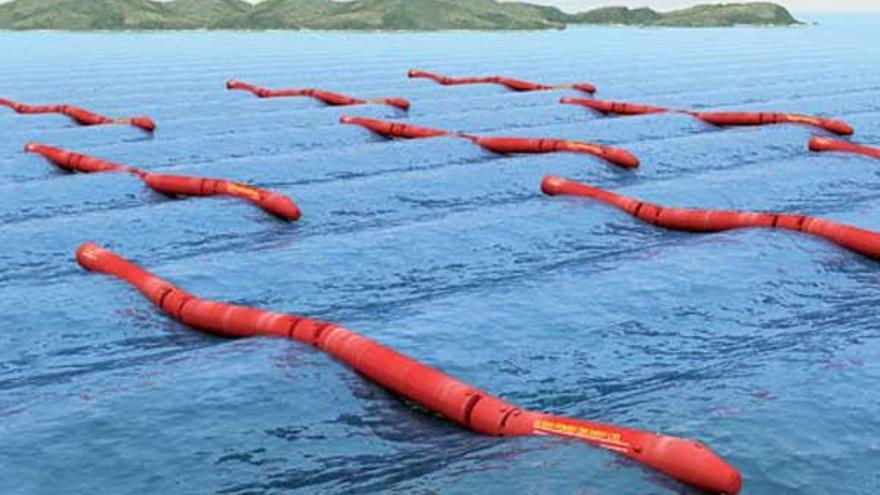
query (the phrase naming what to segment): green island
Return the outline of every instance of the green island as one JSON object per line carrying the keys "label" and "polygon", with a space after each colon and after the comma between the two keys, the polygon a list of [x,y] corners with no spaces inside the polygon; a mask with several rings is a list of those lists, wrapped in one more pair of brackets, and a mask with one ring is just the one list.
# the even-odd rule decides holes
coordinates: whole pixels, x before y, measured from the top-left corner
{"label": "green island", "polygon": [[65,30],[76,31],[99,30],[271,30],[351,30],[418,31],[455,30],[522,30],[559,29],[578,24],[660,27],[724,27],[745,25],[788,26],[801,24],[787,9],[777,4],[765,2],[701,5],[668,12],[659,12],[649,8],[605,7],[571,15],[556,8],[520,2],[499,2],[495,0],[357,0],[349,1],[319,0],[266,0],[253,4],[240,0],[174,0],[166,3],[148,0],[15,0],[0,4],[0,30]]}

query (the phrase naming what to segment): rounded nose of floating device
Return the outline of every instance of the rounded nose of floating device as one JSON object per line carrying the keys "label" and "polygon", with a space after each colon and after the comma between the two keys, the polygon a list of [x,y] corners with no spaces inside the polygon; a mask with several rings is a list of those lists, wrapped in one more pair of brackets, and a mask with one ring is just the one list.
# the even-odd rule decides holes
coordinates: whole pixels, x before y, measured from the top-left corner
{"label": "rounded nose of floating device", "polygon": [[541,189],[544,194],[548,195],[553,196],[559,193],[562,189],[564,185],[567,181],[561,177],[557,176],[545,176],[541,183]]}
{"label": "rounded nose of floating device", "polygon": [[822,127],[831,132],[840,135],[844,135],[848,136],[854,134],[854,128],[845,122],[839,120],[829,119],[819,119]]}
{"label": "rounded nose of floating device", "polygon": [[813,136],[809,141],[808,145],[810,150],[818,152],[836,150],[835,141],[827,138],[817,136]]}
{"label": "rounded nose of floating device", "polygon": [[735,494],[740,491],[742,484],[741,476],[738,471],[712,451],[699,442],[675,437],[661,436],[657,440],[647,444],[639,445],[633,456],[646,464],[679,480],[711,493]]}
{"label": "rounded nose of floating device", "polygon": [[638,168],[640,164],[640,160],[635,155],[624,149],[601,145],[571,141],[561,141],[559,150],[592,155],[600,158],[620,167],[631,169]]}
{"label": "rounded nose of floating device", "polygon": [[41,145],[37,143],[33,142],[28,142],[24,147],[24,151],[27,152],[37,152],[39,149]]}
{"label": "rounded nose of floating device", "polygon": [[640,165],[640,160],[634,155],[626,150],[609,147],[605,149],[604,157],[609,161],[625,168],[638,168]]}
{"label": "rounded nose of floating device", "polygon": [[148,132],[154,132],[156,128],[156,123],[151,118],[147,117],[134,117],[130,119],[131,124],[144,130]]}
{"label": "rounded nose of floating device", "polygon": [[398,108],[404,110],[408,110],[410,107],[410,103],[408,100],[401,98],[387,98],[382,100],[384,103]]}
{"label": "rounded nose of floating device", "polygon": [[299,220],[301,216],[301,211],[295,203],[291,199],[279,194],[269,193],[261,203],[265,210],[277,216],[293,221]]}
{"label": "rounded nose of floating device", "polygon": [[106,272],[108,267],[108,263],[112,262],[112,255],[107,250],[92,242],[88,242],[79,246],[76,251],[75,255],[77,263],[85,269],[94,272]]}
{"label": "rounded nose of floating device", "polygon": [[260,88],[240,80],[234,79],[230,79],[226,81],[226,90],[244,90],[250,92],[259,97],[263,97],[261,93]]}
{"label": "rounded nose of floating device", "polygon": [[618,166],[629,169],[639,168],[640,160],[633,154],[623,149],[611,147],[594,145],[586,145],[582,143],[575,142],[571,143],[566,142],[560,149],[566,151],[589,154],[598,157]]}
{"label": "rounded nose of floating device", "polygon": [[880,158],[880,148],[875,148],[847,141],[836,139],[817,136],[812,136],[809,142],[809,150],[816,152],[832,151],[839,152],[853,153],[875,158]]}
{"label": "rounded nose of floating device", "polygon": [[572,88],[578,90],[588,93],[592,94],[597,91],[597,87],[589,83],[576,83],[572,84]]}

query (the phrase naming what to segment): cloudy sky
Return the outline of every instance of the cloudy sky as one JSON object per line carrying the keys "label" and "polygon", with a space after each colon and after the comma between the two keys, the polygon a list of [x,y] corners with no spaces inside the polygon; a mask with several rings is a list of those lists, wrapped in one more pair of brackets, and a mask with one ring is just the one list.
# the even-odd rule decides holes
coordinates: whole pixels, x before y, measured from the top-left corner
{"label": "cloudy sky", "polygon": [[[579,11],[598,6],[619,5],[626,5],[632,7],[638,7],[647,5],[658,10],[665,10],[693,5],[699,3],[721,3],[717,0],[574,0],[526,0],[535,3],[553,5],[569,11]],[[776,0],[776,3],[783,5],[793,11],[871,11],[880,12],[880,0]]]}

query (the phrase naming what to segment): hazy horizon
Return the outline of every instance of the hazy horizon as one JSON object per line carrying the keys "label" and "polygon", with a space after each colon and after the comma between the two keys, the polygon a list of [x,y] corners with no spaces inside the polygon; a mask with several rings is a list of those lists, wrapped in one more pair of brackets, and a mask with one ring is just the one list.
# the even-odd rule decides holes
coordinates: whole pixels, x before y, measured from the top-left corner
{"label": "hazy horizon", "polygon": [[[731,0],[591,0],[524,0],[533,3],[555,6],[566,11],[573,12],[587,10],[592,8],[619,5],[630,7],[650,7],[656,10],[669,10],[707,3],[748,3]],[[876,0],[837,0],[831,6],[827,0],[779,0],[773,2],[784,6],[794,12],[880,12],[880,3]]]}
{"label": "hazy horizon", "polygon": [[[739,3],[734,0],[723,1],[719,0],[614,0],[500,0],[504,1],[525,1],[531,3],[554,6],[569,12],[578,12],[598,7],[616,6],[639,7],[647,6],[660,11],[669,10],[707,3]],[[880,12],[880,3],[876,0],[836,0],[832,6],[827,0],[779,0],[774,2],[784,6],[794,12]],[[261,0],[245,0],[251,3],[257,3]],[[14,0],[0,0],[0,4],[9,2]],[[169,0],[156,0],[160,1],[171,1]]]}

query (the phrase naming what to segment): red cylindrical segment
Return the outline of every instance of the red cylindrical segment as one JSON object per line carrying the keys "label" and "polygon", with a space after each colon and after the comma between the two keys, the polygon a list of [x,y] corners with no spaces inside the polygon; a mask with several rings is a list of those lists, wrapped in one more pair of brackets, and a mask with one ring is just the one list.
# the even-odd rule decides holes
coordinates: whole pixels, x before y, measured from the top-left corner
{"label": "red cylindrical segment", "polygon": [[643,433],[637,444],[638,448],[633,450],[629,457],[685,483],[710,493],[735,494],[739,492],[742,486],[742,477],[738,470],[700,442],[669,436]]}
{"label": "red cylindrical segment", "polygon": [[129,283],[142,293],[146,298],[156,305],[161,306],[162,299],[167,296],[169,291],[174,290],[185,293],[169,283],[153,275],[140,267],[93,243],[87,243],[80,246],[76,252],[76,260],[79,265],[90,271],[98,272],[117,277]]}
{"label": "red cylindrical segment", "polygon": [[321,90],[313,89],[309,91],[309,95],[329,105],[340,106],[346,106],[366,103],[366,100],[364,100],[337,93]]}
{"label": "red cylindrical segment", "polygon": [[715,232],[748,227],[794,230],[811,234],[868,257],[880,260],[880,233],[869,231],[851,226],[809,216],[800,215],[714,210],[684,209],[663,207],[603,190],[589,185],[549,175],[542,182],[542,191],[549,195],[570,195],[588,197],[616,207],[646,222],[668,229],[693,232]]}
{"label": "red cylindrical segment", "polygon": [[301,89],[262,89],[260,95],[261,98],[281,98],[290,97],[309,96],[313,96],[314,89],[306,88]]}
{"label": "red cylindrical segment", "polygon": [[39,143],[31,142],[24,147],[25,152],[38,153],[57,166],[65,170],[73,172],[89,173],[102,172],[119,172],[130,171],[130,167],[116,163],[111,162],[81,154],[75,153]]}
{"label": "red cylindrical segment", "polygon": [[157,192],[171,196],[211,196],[216,194],[216,186],[218,181],[199,177],[165,174],[150,173],[141,171],[140,176],[146,185]]}
{"label": "red cylindrical segment", "polygon": [[30,105],[6,99],[0,98],[0,105],[5,106],[20,114],[36,114],[61,113],[66,105]]}
{"label": "red cylindrical segment", "polygon": [[151,133],[155,131],[156,127],[156,123],[151,118],[144,116],[136,117],[118,119],[116,121],[116,123],[126,123],[133,126],[137,127],[143,130]]}
{"label": "red cylindrical segment", "polygon": [[575,83],[571,84],[571,88],[584,92],[592,94],[596,92],[597,90],[596,86],[590,83],[583,82],[579,83]]}
{"label": "red cylindrical segment", "polygon": [[470,428],[479,433],[492,436],[522,436],[535,434],[534,426],[541,414],[521,409],[491,395],[484,395],[471,407],[470,418]]}
{"label": "red cylindrical segment", "polygon": [[64,113],[66,105],[35,105],[17,104],[12,107],[18,114],[37,114],[60,113]]}
{"label": "red cylindrical segment", "polygon": [[[803,217],[804,221],[800,221],[800,216],[795,216],[793,226],[785,226],[781,220],[776,227],[805,232],[825,239],[855,252],[874,259],[880,259],[880,233],[875,232],[848,225],[813,217]],[[787,215],[780,215],[781,218]]]}
{"label": "red cylindrical segment", "polygon": [[388,105],[407,111],[410,107],[410,102],[403,98],[377,98],[379,99],[366,100],[373,103]]}
{"label": "red cylindrical segment", "polygon": [[576,141],[553,139],[505,137],[477,136],[463,135],[484,148],[497,153],[536,153],[559,152],[569,152],[589,154],[605,160],[616,165],[627,168],[635,168],[639,166],[639,159],[626,150],[595,144]]}
{"label": "red cylindrical segment", "polygon": [[534,432],[569,437],[613,451],[642,463],[690,485],[711,493],[734,494],[740,491],[742,482],[740,473],[720,457],[700,442],[605,424],[550,415],[542,415],[534,422]]}
{"label": "red cylindrical segment", "polygon": [[720,126],[749,126],[773,124],[778,123],[775,114],[767,112],[695,112],[694,116],[708,123]]}
{"label": "red cylindrical segment", "polygon": [[287,196],[267,190],[246,185],[226,180],[219,180],[218,178],[216,189],[219,194],[240,198],[248,201],[258,206],[266,211],[279,217],[294,221],[301,217],[301,212],[297,205]]}
{"label": "red cylindrical segment", "polygon": [[262,311],[248,307],[205,300],[194,298],[180,309],[177,319],[186,324],[221,336],[235,338],[257,336],[258,321],[263,315]]}
{"label": "red cylindrical segment", "polygon": [[610,204],[632,214],[641,202],[630,198],[574,181],[569,180],[556,176],[545,176],[542,181],[541,188],[543,193],[551,196],[560,195],[567,195],[588,197],[594,199]]}
{"label": "red cylindrical segment", "polygon": [[331,326],[323,331],[316,345],[375,382],[465,427],[471,427],[471,411],[474,405],[484,397],[485,393],[430,367],[346,329],[336,326]]}
{"label": "red cylindrical segment", "polygon": [[241,90],[249,92],[256,96],[260,97],[262,88],[256,86],[245,82],[234,79],[229,79],[226,83],[227,90]]}
{"label": "red cylindrical segment", "polygon": [[577,105],[590,108],[604,114],[629,115],[640,115],[647,114],[664,113],[670,110],[666,108],[625,102],[578,98],[564,97],[560,99],[560,103],[565,104]]}
{"label": "red cylindrical segment", "polygon": [[496,77],[494,82],[501,84],[515,91],[524,92],[554,89],[554,86],[545,85],[522,80],[505,77]]}
{"label": "red cylindrical segment", "polygon": [[80,124],[88,126],[114,123],[114,119],[109,118],[72,105],[63,105],[61,112]]}
{"label": "red cylindrical segment", "polygon": [[308,89],[279,89],[275,90],[259,87],[255,85],[234,79],[230,79],[225,83],[228,90],[243,90],[251,93],[259,98],[272,98],[285,97],[308,96],[312,90]]}
{"label": "red cylindrical segment", "polygon": [[493,83],[497,83],[497,77],[464,77],[454,78],[426,71],[413,69],[413,70],[408,71],[408,78],[422,78],[432,80],[442,85],[459,85],[470,84]]}
{"label": "red cylindrical segment", "polygon": [[626,150],[614,147],[576,141],[564,140],[558,140],[558,150],[563,151],[589,154],[603,159],[616,165],[626,168],[637,168],[640,164],[639,159],[634,155]]}
{"label": "red cylindrical segment", "polygon": [[[232,79],[227,81],[226,86],[228,90],[241,90],[246,91],[260,98],[267,98],[281,96],[283,95],[275,94],[270,90],[245,82]],[[297,93],[289,96],[297,96],[302,94],[301,90],[297,90]]]}
{"label": "red cylindrical segment", "polygon": [[854,128],[844,121],[826,118],[793,114],[776,114],[780,123],[792,123],[808,125],[823,129],[838,135],[852,135],[854,132]]}
{"label": "red cylindrical segment", "polygon": [[378,134],[388,137],[397,138],[413,139],[443,136],[451,134],[447,131],[440,129],[429,128],[410,124],[406,124],[362,117],[342,116],[339,123],[358,125]]}
{"label": "red cylindrical segment", "polygon": [[464,135],[464,136],[480,146],[490,151],[497,153],[546,153],[559,151],[559,145],[560,141],[555,139],[530,138],[508,137]]}
{"label": "red cylindrical segment", "polygon": [[413,69],[408,71],[408,78],[421,78],[433,80],[439,84],[444,85],[453,85],[457,82],[451,78],[434,73],[421,70]]}
{"label": "red cylindrical segment", "polygon": [[816,136],[812,136],[809,142],[809,150],[816,152],[822,152],[829,151],[853,153],[875,158],[880,158],[880,148],[875,148],[840,140]]}

